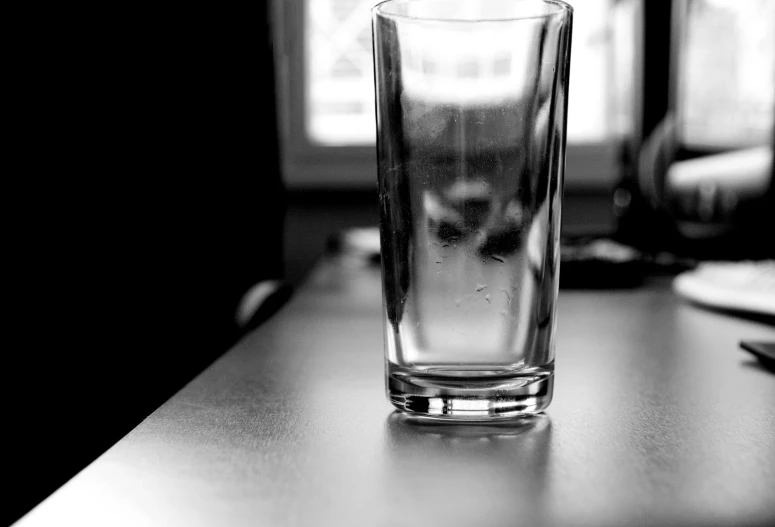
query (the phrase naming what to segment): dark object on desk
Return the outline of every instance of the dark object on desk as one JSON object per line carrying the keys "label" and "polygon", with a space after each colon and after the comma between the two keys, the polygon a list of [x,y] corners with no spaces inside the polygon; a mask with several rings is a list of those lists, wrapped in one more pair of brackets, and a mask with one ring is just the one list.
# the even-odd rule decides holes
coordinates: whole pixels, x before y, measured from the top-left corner
{"label": "dark object on desk", "polygon": [[775,342],[766,342],[744,341],[740,341],[740,347],[756,356],[760,363],[773,373],[775,373]]}
{"label": "dark object on desk", "polygon": [[642,284],[647,277],[660,276],[671,276],[696,267],[697,263],[694,259],[682,257],[666,252],[650,253],[641,251],[629,245],[618,242],[612,236],[602,235],[592,235],[572,236],[562,237],[561,248],[561,260],[560,287],[567,289],[607,289],[636,287]]}
{"label": "dark object on desk", "polygon": [[628,246],[620,244],[608,238],[587,237],[583,238],[570,238],[564,237],[561,246],[560,288],[589,289],[601,289],[634,287],[639,285],[643,282],[645,271],[645,266],[640,252]]}

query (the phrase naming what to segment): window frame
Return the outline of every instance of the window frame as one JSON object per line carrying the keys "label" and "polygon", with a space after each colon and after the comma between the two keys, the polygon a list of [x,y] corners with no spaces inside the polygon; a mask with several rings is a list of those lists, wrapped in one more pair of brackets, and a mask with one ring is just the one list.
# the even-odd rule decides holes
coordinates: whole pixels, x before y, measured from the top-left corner
{"label": "window frame", "polygon": [[[289,190],[310,190],[326,188],[362,190],[376,187],[376,145],[323,145],[312,142],[306,133],[305,114],[308,99],[306,91],[304,42],[306,0],[271,0],[272,20],[276,60],[279,128],[281,141],[281,158],[284,181]],[[617,176],[615,139],[612,135],[606,141],[566,144],[565,189],[584,191],[606,191],[613,188]]]}

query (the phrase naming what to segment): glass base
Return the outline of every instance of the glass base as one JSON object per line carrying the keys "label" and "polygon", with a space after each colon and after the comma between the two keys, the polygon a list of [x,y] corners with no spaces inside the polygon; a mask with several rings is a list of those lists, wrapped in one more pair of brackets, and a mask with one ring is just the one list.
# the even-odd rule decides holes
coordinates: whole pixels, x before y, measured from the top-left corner
{"label": "glass base", "polygon": [[553,392],[553,371],[545,370],[526,372],[468,371],[420,372],[412,371],[389,365],[387,388],[390,401],[398,410],[416,416],[442,420],[485,421],[516,418],[541,412],[550,404]]}

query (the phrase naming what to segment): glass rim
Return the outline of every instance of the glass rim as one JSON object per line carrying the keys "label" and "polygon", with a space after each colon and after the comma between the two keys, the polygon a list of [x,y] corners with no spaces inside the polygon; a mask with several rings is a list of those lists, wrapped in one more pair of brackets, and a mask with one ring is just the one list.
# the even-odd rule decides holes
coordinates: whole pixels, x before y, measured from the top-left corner
{"label": "glass rim", "polygon": [[[482,22],[514,22],[522,20],[532,20],[537,19],[550,18],[562,13],[569,14],[573,14],[573,7],[569,4],[562,0],[507,0],[511,3],[531,3],[555,6],[555,10],[545,13],[532,15],[518,16],[506,16],[498,18],[471,18],[467,19],[457,18],[446,18],[443,16],[411,16],[388,12],[384,9],[390,6],[399,4],[420,3],[427,0],[383,0],[371,8],[373,14],[380,17],[399,20],[422,22],[435,22],[468,24]],[[443,0],[430,0],[437,2],[443,2]]]}

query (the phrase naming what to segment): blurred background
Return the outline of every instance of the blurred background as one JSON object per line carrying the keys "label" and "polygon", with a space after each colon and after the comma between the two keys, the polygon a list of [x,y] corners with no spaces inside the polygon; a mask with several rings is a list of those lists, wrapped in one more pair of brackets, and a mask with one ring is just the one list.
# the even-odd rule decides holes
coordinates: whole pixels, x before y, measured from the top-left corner
{"label": "blurred background", "polygon": [[[319,255],[322,238],[347,225],[376,225],[376,174],[374,102],[370,8],[378,2],[367,0],[306,0],[301,2],[275,2],[276,56],[280,65],[280,118],[283,143],[283,173],[290,198],[286,228],[287,271],[289,280],[296,281]],[[612,95],[612,51],[608,45],[612,3],[605,0],[588,0],[575,13],[568,136],[568,182],[591,194],[604,192],[614,182],[616,151],[612,141],[609,102]],[[349,207],[346,215],[334,214],[330,221],[338,219],[340,223],[310,222],[311,214],[322,214],[329,200],[337,201],[336,207]],[[308,230],[311,223],[321,230],[315,232]],[[604,216],[593,221],[604,222],[609,220]]]}
{"label": "blurred background", "polygon": [[[770,243],[750,233],[769,220],[767,203],[772,203],[772,163],[775,50],[775,4],[764,0],[651,0],[575,0],[570,89],[566,185],[565,231],[596,232],[651,251],[667,250],[692,256],[717,259],[757,257],[771,253]],[[376,175],[374,147],[375,133],[370,21],[366,13],[376,2],[368,0],[308,0],[273,3],[275,25],[284,180],[290,197],[285,236],[288,278],[295,283],[318,254],[308,250],[322,247],[321,237],[348,224],[376,224],[373,193]],[[327,201],[337,208],[348,207],[347,214],[326,215]],[[310,222],[314,214],[323,221]]]}
{"label": "blurred background", "polygon": [[[75,9],[30,13],[26,40],[12,54],[15,60],[9,116],[13,162],[4,184],[5,311],[4,386],[8,403],[9,442],[5,476],[12,484],[10,520],[26,512],[117,441],[249,331],[276,311],[345,229],[377,226],[375,137],[369,0],[273,0],[256,6],[156,7],[152,13],[115,7],[95,13]],[[575,0],[563,230],[567,240],[602,237],[650,254],[667,253],[694,260],[773,258],[773,134],[775,2],[764,0]]]}

